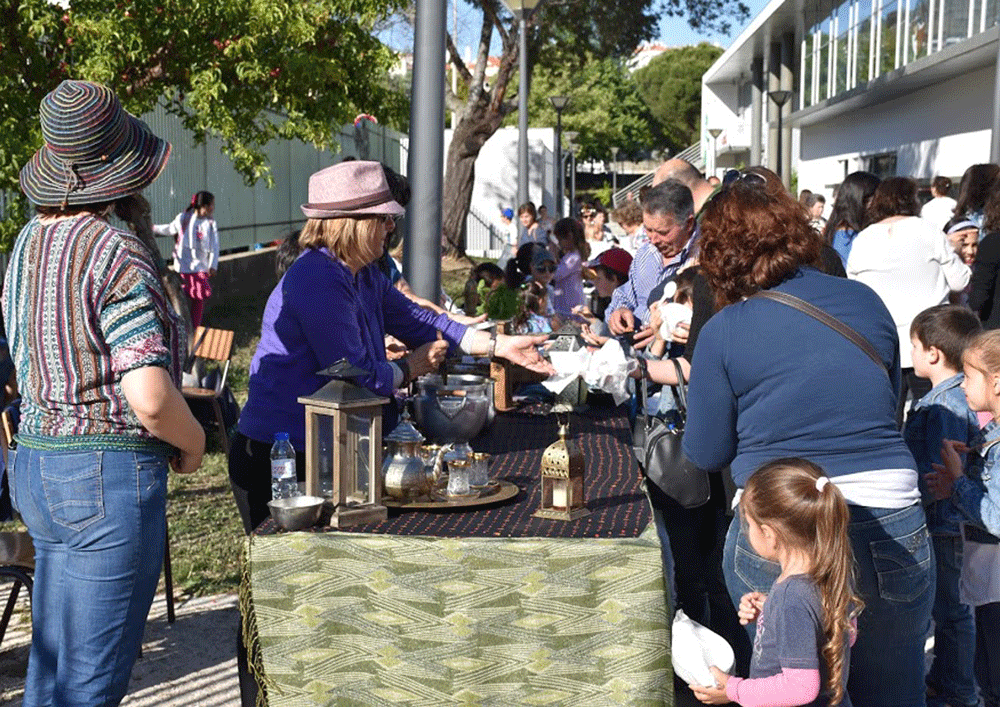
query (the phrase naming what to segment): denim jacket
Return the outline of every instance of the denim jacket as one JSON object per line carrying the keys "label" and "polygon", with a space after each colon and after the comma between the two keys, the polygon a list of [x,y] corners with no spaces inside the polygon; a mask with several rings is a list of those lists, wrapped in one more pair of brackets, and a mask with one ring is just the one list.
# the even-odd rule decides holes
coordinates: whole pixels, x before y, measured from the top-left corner
{"label": "denim jacket", "polygon": [[934,501],[926,486],[926,475],[933,471],[932,464],[941,464],[941,444],[943,439],[952,439],[971,446],[980,433],[976,413],[970,410],[961,386],[964,376],[960,373],[938,384],[915,404],[911,410],[904,429],[904,438],[916,462],[919,478],[919,485],[926,511],[928,532],[940,535],[959,535],[962,516],[950,500]]}
{"label": "denim jacket", "polygon": [[[951,498],[952,503],[960,510],[965,519],[975,527],[966,526],[966,538],[977,542],[995,544],[999,542],[997,538],[1000,534],[1000,445],[1000,425],[991,421],[979,434],[973,446],[983,451],[970,453],[966,464],[965,475],[955,481]],[[985,529],[985,533],[978,529]]]}

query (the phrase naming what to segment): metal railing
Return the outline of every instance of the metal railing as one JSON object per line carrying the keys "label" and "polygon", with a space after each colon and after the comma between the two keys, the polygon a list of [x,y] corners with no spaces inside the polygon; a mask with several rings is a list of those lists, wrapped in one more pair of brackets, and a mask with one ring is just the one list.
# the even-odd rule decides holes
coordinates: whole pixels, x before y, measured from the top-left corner
{"label": "metal railing", "polygon": [[466,253],[473,256],[494,258],[499,257],[505,244],[503,235],[499,228],[484,215],[475,208],[470,206],[469,213],[466,220]]}
{"label": "metal railing", "polygon": [[[655,169],[632,181],[612,195],[612,204],[616,207],[626,199],[629,192],[634,193],[637,197],[639,189],[651,185],[655,175]],[[695,143],[676,155],[675,157],[687,161],[700,171],[704,171],[705,166],[700,143]]]}

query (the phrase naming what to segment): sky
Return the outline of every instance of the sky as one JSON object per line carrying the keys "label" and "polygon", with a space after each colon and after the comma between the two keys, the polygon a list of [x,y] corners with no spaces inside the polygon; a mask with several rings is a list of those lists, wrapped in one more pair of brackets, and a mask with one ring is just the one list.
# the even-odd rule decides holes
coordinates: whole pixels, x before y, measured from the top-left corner
{"label": "sky", "polygon": [[[733,27],[732,31],[729,35],[712,34],[699,34],[693,31],[683,18],[665,18],[661,21],[659,38],[654,41],[667,46],[682,46],[706,41],[727,48],[753,18],[766,4],[766,0],[748,0],[751,12],[748,22]],[[478,35],[481,24],[481,13],[463,0],[447,0],[448,4],[447,14],[449,31],[453,32],[457,18],[459,50],[465,55],[468,46],[474,48],[478,40]],[[412,30],[404,21],[391,23],[379,36],[387,45],[400,52],[411,52],[413,40]],[[498,54],[500,50],[498,37],[495,32],[491,54]]]}

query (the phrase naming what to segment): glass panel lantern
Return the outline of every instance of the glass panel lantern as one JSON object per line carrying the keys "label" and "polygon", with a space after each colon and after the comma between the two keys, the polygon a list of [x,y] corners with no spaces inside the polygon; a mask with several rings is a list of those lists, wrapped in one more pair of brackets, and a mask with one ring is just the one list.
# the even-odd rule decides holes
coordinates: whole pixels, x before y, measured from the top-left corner
{"label": "glass panel lantern", "polygon": [[306,423],[306,495],[326,495],[334,508],[330,523],[331,527],[344,527],[387,519],[387,508],[381,504],[383,494],[381,470],[382,440],[382,406],[389,400],[374,394],[367,389],[342,380],[334,380],[312,395],[300,397],[297,401],[305,405]]}
{"label": "glass panel lantern", "polygon": [[575,520],[590,513],[585,504],[584,487],[585,464],[582,452],[572,439],[568,439],[568,415],[566,421],[559,422],[559,440],[548,447],[542,455],[540,500],[539,509],[532,515],[542,518],[561,520]]}

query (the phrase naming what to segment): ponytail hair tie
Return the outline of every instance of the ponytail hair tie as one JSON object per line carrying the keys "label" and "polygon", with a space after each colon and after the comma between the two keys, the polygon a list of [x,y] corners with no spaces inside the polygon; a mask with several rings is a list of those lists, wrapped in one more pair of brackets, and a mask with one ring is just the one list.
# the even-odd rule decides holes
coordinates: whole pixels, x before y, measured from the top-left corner
{"label": "ponytail hair tie", "polygon": [[195,208],[197,207],[198,195],[198,193],[196,193],[191,197],[190,207]]}
{"label": "ponytail hair tie", "polygon": [[830,481],[829,477],[825,476],[822,476],[818,478],[817,477],[815,485],[816,489],[821,494],[824,488]]}

